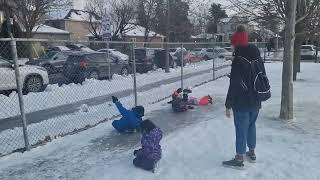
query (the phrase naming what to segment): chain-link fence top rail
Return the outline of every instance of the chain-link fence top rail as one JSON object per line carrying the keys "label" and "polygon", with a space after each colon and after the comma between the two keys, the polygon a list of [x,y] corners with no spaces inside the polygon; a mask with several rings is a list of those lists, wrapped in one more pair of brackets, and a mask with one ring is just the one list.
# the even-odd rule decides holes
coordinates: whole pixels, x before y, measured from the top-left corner
{"label": "chain-link fence top rail", "polygon": [[[23,99],[26,116],[29,141],[32,146],[41,144],[54,138],[89,128],[119,115],[118,111],[111,101],[111,96],[117,96],[126,108],[132,108],[135,104],[143,105],[147,108],[149,104],[157,102],[171,95],[174,90],[182,86],[187,87],[197,86],[225,75],[229,73],[232,53],[227,43],[185,43],[123,42],[79,41],[52,41],[41,39],[15,39],[18,57],[20,77],[23,84]],[[10,43],[11,39],[0,39],[0,51],[4,64],[0,66],[1,77],[0,114],[0,156],[24,149],[25,144],[23,136],[18,97],[16,92],[15,69],[12,65],[12,59]],[[166,73],[166,47],[168,47],[170,72]]]}

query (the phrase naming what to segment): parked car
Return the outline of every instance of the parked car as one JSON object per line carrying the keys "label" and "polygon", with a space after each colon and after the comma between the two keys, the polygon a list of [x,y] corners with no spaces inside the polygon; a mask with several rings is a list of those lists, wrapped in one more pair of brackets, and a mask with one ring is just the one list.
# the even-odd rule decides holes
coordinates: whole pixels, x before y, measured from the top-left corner
{"label": "parked car", "polygon": [[[26,94],[30,92],[40,92],[44,90],[47,86],[49,82],[48,74],[45,68],[37,66],[25,65],[19,64],[19,68],[22,82],[23,82],[23,93]],[[3,93],[9,93],[12,91],[17,89],[15,75],[15,70],[13,64],[9,61],[2,58],[0,58],[0,92]]]}
{"label": "parked car", "polygon": [[118,51],[114,49],[101,49],[97,51],[99,52],[103,52],[108,53],[114,56],[120,60],[127,61],[129,61],[129,56]]}
{"label": "parked car", "polygon": [[192,53],[197,56],[202,57],[203,57],[204,52],[205,54],[206,48],[196,48],[194,49],[193,49]]}
{"label": "parked car", "polygon": [[44,54],[37,59],[32,61],[27,62],[26,64],[30,65],[34,65],[41,66],[47,69],[48,73],[51,74],[62,72],[63,68],[63,66],[68,57],[72,52],[70,51],[49,51],[48,53]]}
{"label": "parked car", "polygon": [[74,51],[84,51],[91,52],[95,52],[95,51],[88,47],[82,44],[71,44],[66,46],[68,47],[68,48]]}
{"label": "parked car", "polygon": [[[73,54],[69,55],[63,69],[63,75],[67,78],[72,82],[77,83],[82,83],[86,79],[97,79],[112,78],[112,74],[128,75],[130,69],[129,65],[127,61],[121,61],[117,58],[110,54],[108,60],[105,53],[99,52],[78,52]],[[111,77],[109,77],[109,65],[110,67],[110,73]]]}
{"label": "parked car", "polygon": [[[183,65],[191,63],[194,63],[199,62],[203,60],[203,58],[197,56],[193,53],[192,52],[184,51],[183,56],[183,63],[184,63]],[[175,54],[175,55],[177,58],[177,65],[180,66],[181,66],[181,55],[182,57],[181,51]]]}
{"label": "parked car", "polygon": [[65,46],[56,46],[48,48],[48,51],[46,52],[53,51],[70,51],[71,49]]}
{"label": "parked car", "polygon": [[[156,63],[154,61],[155,55],[157,51],[161,51],[161,49],[159,48],[135,48],[134,51],[136,66],[136,71],[139,73],[145,73],[152,70],[156,70],[158,67]],[[133,58],[130,58],[130,64],[132,68]]]}
{"label": "parked car", "polygon": [[312,45],[302,45],[301,48],[301,60],[314,60],[316,56],[316,47]]}
{"label": "parked car", "polygon": [[[155,53],[154,61],[157,67],[161,68],[165,68],[166,66],[166,50],[164,49],[157,51]],[[169,67],[173,68],[177,67],[177,58],[173,56],[169,53]]]}
{"label": "parked car", "polygon": [[233,53],[228,51],[224,48],[214,48],[214,53],[215,57],[221,58],[225,58],[227,60],[232,60],[233,56]]}
{"label": "parked car", "polygon": [[223,48],[232,53],[233,53],[234,49],[233,47],[225,47]]}
{"label": "parked car", "polygon": [[198,53],[200,57],[201,57],[205,60],[213,59],[215,58],[214,49],[212,48],[201,48],[201,49]]}
{"label": "parked car", "polygon": [[[178,48],[170,48],[169,51],[172,56],[174,56],[178,55],[179,52],[181,55],[181,48],[180,47]],[[187,52],[186,48],[183,48],[183,51],[186,52]]]}

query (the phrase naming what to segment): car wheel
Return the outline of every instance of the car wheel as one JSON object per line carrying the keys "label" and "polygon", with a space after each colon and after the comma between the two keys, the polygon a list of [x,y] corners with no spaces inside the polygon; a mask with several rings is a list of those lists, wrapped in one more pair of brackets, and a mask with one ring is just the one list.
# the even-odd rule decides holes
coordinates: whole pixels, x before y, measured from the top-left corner
{"label": "car wheel", "polygon": [[204,57],[205,62],[206,61],[210,59],[209,58],[206,54]]}
{"label": "car wheel", "polygon": [[44,86],[43,85],[43,81],[41,77],[36,75],[35,76],[31,76],[27,77],[26,81],[25,81],[23,89],[23,93],[26,94],[30,92],[40,92],[42,91]]}
{"label": "car wheel", "polygon": [[172,68],[177,68],[178,65],[176,61],[173,61]]}
{"label": "car wheel", "polygon": [[121,69],[120,75],[124,76],[128,76],[129,74],[128,68],[125,67]]}
{"label": "car wheel", "polygon": [[90,79],[97,79],[98,81],[99,77],[99,73],[96,71],[94,70],[90,72],[87,78]]}

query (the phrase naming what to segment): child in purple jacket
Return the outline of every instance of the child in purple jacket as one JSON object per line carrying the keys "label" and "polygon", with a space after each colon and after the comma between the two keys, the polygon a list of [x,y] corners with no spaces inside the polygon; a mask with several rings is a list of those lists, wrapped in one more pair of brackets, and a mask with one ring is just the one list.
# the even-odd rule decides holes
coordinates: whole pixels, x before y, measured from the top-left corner
{"label": "child in purple jacket", "polygon": [[154,172],[155,167],[157,163],[161,158],[161,148],[160,144],[159,144],[162,138],[162,131],[157,127],[155,125],[152,121],[148,120],[146,120],[141,123],[141,129],[142,137],[141,142],[142,148],[134,151],[134,156],[137,157],[133,160],[133,164],[137,167],[141,168],[145,170]]}

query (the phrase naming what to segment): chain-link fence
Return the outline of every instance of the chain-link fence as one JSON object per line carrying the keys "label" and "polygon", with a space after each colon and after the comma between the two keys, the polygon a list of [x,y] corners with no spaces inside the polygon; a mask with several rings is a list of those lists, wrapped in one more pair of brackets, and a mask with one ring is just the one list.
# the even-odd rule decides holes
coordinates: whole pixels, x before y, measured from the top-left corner
{"label": "chain-link fence", "polygon": [[[98,124],[117,117],[119,113],[111,101],[112,96],[118,97],[125,107],[129,108],[138,105],[148,106],[169,97],[178,88],[194,87],[226,75],[230,73],[230,67],[232,56],[232,49],[228,43],[189,43],[121,42],[104,42],[84,41],[80,42],[27,39],[0,39],[0,110],[0,156],[19,151],[24,151],[30,148],[50,141],[55,138],[90,128]],[[262,52],[266,53],[264,43],[257,44]]]}

